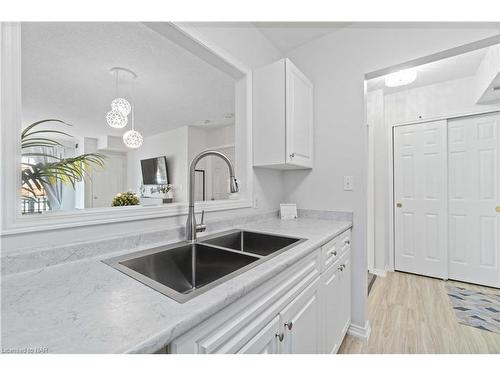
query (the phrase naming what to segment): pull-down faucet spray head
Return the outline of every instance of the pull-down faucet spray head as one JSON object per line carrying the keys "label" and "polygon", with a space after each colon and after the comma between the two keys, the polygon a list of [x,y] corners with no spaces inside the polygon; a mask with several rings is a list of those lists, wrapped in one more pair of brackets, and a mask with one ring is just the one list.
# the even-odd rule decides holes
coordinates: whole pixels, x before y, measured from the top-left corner
{"label": "pull-down faucet spray head", "polygon": [[234,168],[231,162],[227,156],[220,152],[212,150],[208,150],[203,152],[202,152],[195,156],[190,165],[189,178],[189,201],[188,216],[186,226],[186,240],[191,243],[195,243],[197,232],[206,230],[206,227],[203,223],[199,225],[196,224],[196,220],[194,212],[194,208],[195,176],[195,171],[197,163],[203,158],[210,155],[218,157],[225,161],[228,167],[230,176],[230,192],[235,193],[239,191],[238,184],[234,174]]}

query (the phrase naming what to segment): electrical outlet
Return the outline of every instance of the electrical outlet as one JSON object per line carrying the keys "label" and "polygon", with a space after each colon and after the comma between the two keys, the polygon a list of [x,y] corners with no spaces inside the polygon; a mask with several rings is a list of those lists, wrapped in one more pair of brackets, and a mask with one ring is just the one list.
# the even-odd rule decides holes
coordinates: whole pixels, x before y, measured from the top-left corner
{"label": "electrical outlet", "polygon": [[344,190],[347,191],[352,191],[353,189],[353,176],[344,176]]}

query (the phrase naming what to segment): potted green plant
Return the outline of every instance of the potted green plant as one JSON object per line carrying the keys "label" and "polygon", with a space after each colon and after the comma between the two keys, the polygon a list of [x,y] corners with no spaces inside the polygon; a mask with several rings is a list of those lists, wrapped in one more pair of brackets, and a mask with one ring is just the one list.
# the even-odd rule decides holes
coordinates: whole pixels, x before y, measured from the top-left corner
{"label": "potted green plant", "polygon": [[113,207],[120,206],[139,205],[140,201],[138,197],[135,193],[129,191],[127,192],[119,193],[114,197],[112,201],[112,205]]}
{"label": "potted green plant", "polygon": [[[64,137],[72,137],[71,135],[61,130],[48,129],[40,129],[41,125],[49,123],[54,123],[65,126],[72,126],[63,121],[56,119],[45,119],[33,123],[22,130],[21,136],[22,172],[21,171],[22,190],[21,194],[24,199],[35,199],[55,185],[59,183],[70,184],[74,190],[76,182],[85,179],[91,167],[95,166],[104,167],[104,156],[97,153],[89,153],[67,158],[60,157],[50,151],[57,147],[64,147],[60,142],[50,137],[49,135],[56,135]],[[51,205],[49,198],[49,206]]]}

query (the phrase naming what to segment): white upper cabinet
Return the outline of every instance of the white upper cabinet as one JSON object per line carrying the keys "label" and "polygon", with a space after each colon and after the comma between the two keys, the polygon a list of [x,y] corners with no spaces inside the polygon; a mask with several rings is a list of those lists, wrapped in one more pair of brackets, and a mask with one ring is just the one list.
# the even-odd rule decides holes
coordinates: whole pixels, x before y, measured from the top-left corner
{"label": "white upper cabinet", "polygon": [[253,99],[253,138],[254,166],[282,169],[296,169],[313,168],[313,86],[310,80],[288,59],[283,59],[259,69],[254,72]]}

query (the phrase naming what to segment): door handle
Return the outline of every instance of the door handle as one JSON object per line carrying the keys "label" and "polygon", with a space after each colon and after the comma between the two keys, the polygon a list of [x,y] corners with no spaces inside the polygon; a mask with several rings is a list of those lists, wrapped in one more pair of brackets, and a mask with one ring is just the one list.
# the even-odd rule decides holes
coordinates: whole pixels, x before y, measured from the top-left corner
{"label": "door handle", "polygon": [[286,323],[283,325],[287,328],[289,329],[287,330],[292,330],[293,326],[293,322],[291,321]]}
{"label": "door handle", "polygon": [[496,206],[496,212],[499,213],[500,213],[500,206]]}
{"label": "door handle", "polygon": [[279,341],[282,342],[284,338],[284,333],[276,333],[275,335],[276,339],[277,337]]}
{"label": "door handle", "polygon": [[403,203],[397,202],[396,205],[397,208],[402,208],[403,205],[401,204]]}

